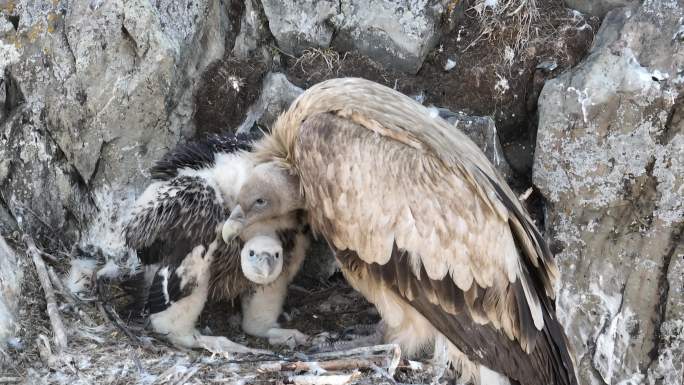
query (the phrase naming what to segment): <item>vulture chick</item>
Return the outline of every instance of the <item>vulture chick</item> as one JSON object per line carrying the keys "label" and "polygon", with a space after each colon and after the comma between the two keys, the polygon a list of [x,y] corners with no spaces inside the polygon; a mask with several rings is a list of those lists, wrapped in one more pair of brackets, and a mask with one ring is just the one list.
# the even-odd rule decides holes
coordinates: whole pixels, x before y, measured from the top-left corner
{"label": "vulture chick", "polygon": [[432,348],[436,362],[448,362],[464,381],[485,384],[514,382],[526,385],[578,384],[567,340],[555,314],[554,285],[559,274],[549,248],[522,205],[479,148],[468,137],[418,103],[393,89],[363,79],[347,78],[321,82],[303,93],[275,123],[271,134],[255,145],[254,153],[257,164],[241,188],[237,203],[223,229],[224,239],[230,239],[245,227],[296,209],[306,209],[311,228],[329,242],[348,282],[378,308],[384,323],[386,341],[398,343],[408,355]]}
{"label": "vulture chick", "polygon": [[252,335],[268,338],[270,343],[292,345],[306,342],[307,336],[297,330],[280,328],[276,320],[281,313],[288,285],[301,266],[309,242],[302,216],[291,213],[261,223],[244,232],[245,238],[224,242],[220,234],[222,224],[235,202],[240,187],[252,170],[253,164],[248,152],[253,141],[249,136],[213,136],[204,141],[179,146],[160,160],[150,171],[155,180],[136,201],[124,230],[126,244],[135,250],[146,269],[146,289],[139,294],[154,331],[164,335],[174,344],[190,348],[202,347],[214,352],[264,353],[233,342],[224,337],[202,336],[194,327],[208,296],[231,300],[241,297],[243,304],[243,330]]}

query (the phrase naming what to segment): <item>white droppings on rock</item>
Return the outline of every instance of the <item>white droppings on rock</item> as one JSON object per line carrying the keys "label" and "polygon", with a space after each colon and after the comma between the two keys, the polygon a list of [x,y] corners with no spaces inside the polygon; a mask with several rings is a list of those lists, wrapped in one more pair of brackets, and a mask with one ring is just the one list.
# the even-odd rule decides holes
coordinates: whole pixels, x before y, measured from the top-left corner
{"label": "white droppings on rock", "polygon": [[507,92],[510,88],[508,80],[504,77],[497,73],[496,74],[496,75],[498,79],[494,86],[495,92],[496,90],[499,94],[503,94]]}
{"label": "white droppings on rock", "polygon": [[4,73],[5,68],[19,61],[20,55],[18,51],[14,45],[10,44],[6,44],[0,39],[0,75]]}

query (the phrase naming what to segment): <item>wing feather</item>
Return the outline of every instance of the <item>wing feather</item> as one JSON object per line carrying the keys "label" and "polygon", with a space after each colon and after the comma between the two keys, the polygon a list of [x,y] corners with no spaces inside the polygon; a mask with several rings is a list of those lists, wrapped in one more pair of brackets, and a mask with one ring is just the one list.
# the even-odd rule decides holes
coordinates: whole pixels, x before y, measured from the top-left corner
{"label": "wing feather", "polygon": [[217,227],[228,214],[224,208],[221,196],[203,178],[194,176],[178,176],[169,181],[157,182],[150,185],[136,203],[124,228],[124,237],[127,245],[137,251],[141,261],[145,264],[164,262],[177,265],[197,244],[206,247],[217,237]]}
{"label": "wing feather", "polygon": [[[509,198],[505,185],[489,186],[495,179],[485,179],[486,187],[482,187],[482,175],[476,176],[466,165],[450,163],[450,159],[422,144],[415,130],[399,131],[353,113],[342,114],[338,112],[309,115],[301,126],[294,150],[294,156],[313,226],[338,249],[356,253],[371,275],[389,285],[418,310],[470,358],[515,378],[548,377],[555,367],[538,364],[534,373],[520,373],[513,367],[541,360],[548,350],[568,351],[565,343],[549,336],[549,328],[559,328],[553,314],[551,297],[545,293],[546,283],[553,282],[552,260],[539,263],[543,250],[543,242],[519,203]],[[504,365],[489,361],[501,346],[489,344],[473,347],[468,342],[473,335],[501,343],[516,362]],[[574,378],[571,361],[552,362],[566,368],[561,376],[569,385]],[[346,201],[344,205],[335,204],[344,193]],[[321,188],[322,180],[335,181]],[[517,231],[510,218],[522,229]],[[549,318],[554,325],[544,325]],[[539,295],[545,298],[543,307]],[[478,157],[467,153],[466,157]]]}

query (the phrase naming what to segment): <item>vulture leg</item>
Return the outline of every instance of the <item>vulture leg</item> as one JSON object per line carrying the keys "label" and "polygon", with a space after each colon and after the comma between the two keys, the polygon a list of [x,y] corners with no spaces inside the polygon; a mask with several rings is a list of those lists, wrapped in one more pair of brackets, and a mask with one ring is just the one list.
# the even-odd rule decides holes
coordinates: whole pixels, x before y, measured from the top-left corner
{"label": "vulture leg", "polygon": [[277,321],[281,313],[287,292],[289,278],[284,274],[271,284],[262,286],[257,286],[253,292],[242,296],[242,306],[243,312],[242,327],[244,332],[251,335],[268,339],[270,345],[285,345],[292,348],[298,345],[306,344],[309,340],[309,336],[295,329],[287,329],[281,328]]}
{"label": "vulture leg", "polygon": [[269,354],[265,351],[249,348],[231,341],[224,337],[203,335],[194,327],[203,309],[208,297],[209,287],[210,269],[215,242],[207,250],[202,246],[197,246],[177,265],[164,265],[155,272],[149,292],[146,306],[150,313],[150,323],[153,330],[162,335],[173,344],[186,348],[203,348],[214,353],[240,353]]}

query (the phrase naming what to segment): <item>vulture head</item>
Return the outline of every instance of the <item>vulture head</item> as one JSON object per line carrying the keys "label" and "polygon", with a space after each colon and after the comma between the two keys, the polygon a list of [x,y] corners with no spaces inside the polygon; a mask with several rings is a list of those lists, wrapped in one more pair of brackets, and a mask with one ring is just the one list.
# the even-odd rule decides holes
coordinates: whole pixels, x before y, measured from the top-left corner
{"label": "vulture head", "polygon": [[283,248],[281,242],[273,237],[260,235],[253,238],[246,242],[240,254],[241,266],[243,273],[247,279],[258,284],[264,285],[275,281],[281,273],[283,268]]}
{"label": "vulture head", "polygon": [[224,224],[222,230],[222,235],[225,242],[230,242],[246,228],[255,223],[285,215],[295,210],[303,208],[303,202],[299,188],[299,183],[297,177],[289,174],[286,170],[276,163],[264,163],[255,167],[250,175],[243,185],[237,198],[237,204],[233,209],[229,218]]}

